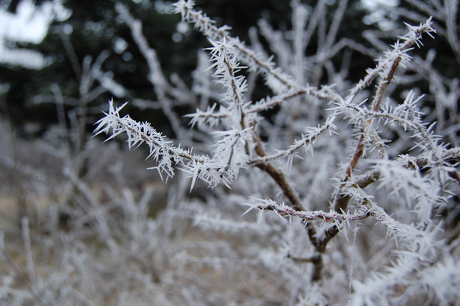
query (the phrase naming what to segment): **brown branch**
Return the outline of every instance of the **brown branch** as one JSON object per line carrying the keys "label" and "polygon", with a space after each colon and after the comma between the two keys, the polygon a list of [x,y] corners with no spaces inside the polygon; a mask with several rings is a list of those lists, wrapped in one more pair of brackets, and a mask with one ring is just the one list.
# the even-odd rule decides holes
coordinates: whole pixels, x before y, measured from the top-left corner
{"label": "brown branch", "polygon": [[402,58],[403,57],[399,56],[393,62],[389,72],[387,76],[380,82],[379,83],[378,88],[376,94],[372,103],[372,110],[376,112],[380,109],[381,102],[388,87],[394,77],[394,75],[401,62]]}
{"label": "brown branch", "polygon": [[[270,162],[262,162],[255,165],[260,169],[263,170],[269,174],[282,190],[284,194],[289,200],[292,208],[298,211],[304,211],[303,206],[299,197],[295,191],[288,182],[283,172],[275,167]],[[316,237],[317,231],[313,224],[303,221],[305,227],[310,241],[317,251],[312,257],[313,271],[311,277],[312,282],[317,282],[321,280],[322,270],[324,266],[322,256],[323,251],[318,248],[318,242]],[[256,144],[255,149],[256,153],[261,157],[267,156],[262,143],[257,133],[254,131],[254,140]]]}
{"label": "brown branch", "polygon": [[326,212],[321,210],[315,211],[298,211],[291,207],[284,204],[278,204],[274,202],[265,202],[267,203],[257,205],[258,210],[270,210],[275,212],[281,216],[294,216],[300,218],[305,222],[310,221],[320,220],[326,222],[336,222],[351,221],[362,220],[369,217],[369,210],[363,213],[351,214],[340,214],[334,211]]}
{"label": "brown branch", "polygon": [[460,184],[460,172],[456,171],[450,171],[452,172],[448,172],[449,177],[450,177],[456,181],[456,182]]}
{"label": "brown branch", "polygon": [[323,262],[321,254],[318,253],[308,258],[294,257],[289,254],[288,253],[286,257],[291,259],[295,262],[300,263],[312,263],[314,267],[314,269],[312,275],[312,281],[317,281],[321,280],[321,271],[323,267]]}
{"label": "brown branch", "polygon": [[290,202],[290,206],[296,210],[300,211],[304,210],[300,199],[295,191],[288,182],[283,171],[277,168],[268,162],[263,162],[265,163],[261,163],[255,164],[258,168],[268,173],[283,191],[284,195],[288,198]]}
{"label": "brown branch", "polygon": [[[351,178],[353,170],[355,169],[359,160],[363,155],[364,151],[364,141],[365,137],[364,134],[361,134],[356,148],[349,165],[346,171],[345,176],[342,180],[342,184],[335,200],[334,209],[339,212],[346,211],[350,198],[349,196],[342,194],[342,190],[346,182]],[[377,112],[380,108],[381,102],[386,91],[390,83],[394,77],[394,75],[402,59],[399,55],[393,62],[390,70],[385,78],[379,82],[378,88],[373,100],[371,110]],[[372,118],[368,119],[368,123],[371,124]]]}

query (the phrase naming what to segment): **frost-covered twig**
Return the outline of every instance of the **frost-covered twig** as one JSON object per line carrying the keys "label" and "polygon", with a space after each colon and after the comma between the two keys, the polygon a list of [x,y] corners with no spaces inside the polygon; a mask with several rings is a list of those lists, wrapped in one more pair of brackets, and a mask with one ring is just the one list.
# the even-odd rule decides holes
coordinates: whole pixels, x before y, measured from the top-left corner
{"label": "frost-covered twig", "polygon": [[126,104],[115,109],[111,100],[109,107],[109,111],[106,116],[97,122],[98,125],[95,130],[95,135],[103,133],[112,135],[107,139],[111,139],[122,133],[126,133],[128,137],[128,145],[131,149],[137,147],[145,142],[150,148],[149,158],[154,159],[158,165],[150,169],[157,169],[160,175],[166,174],[166,180],[174,175],[174,165],[184,166],[182,170],[188,173],[193,178],[192,187],[197,178],[202,180],[209,184],[210,187],[214,187],[221,183],[229,186],[230,182],[236,177],[240,168],[246,165],[245,156],[240,154],[234,154],[235,150],[235,146],[241,145],[240,139],[243,143],[249,136],[249,130],[216,133],[224,138],[217,144],[213,159],[207,156],[192,154],[190,150],[185,150],[177,146],[172,145],[170,141],[166,141],[164,136],[151,127],[149,123],[139,123],[131,119],[128,115],[121,118],[119,112]]}
{"label": "frost-covered twig", "polygon": [[432,21],[430,17],[427,21],[419,26],[412,26],[406,23],[409,32],[400,38],[404,41],[402,42],[398,42],[393,46],[393,50],[385,52],[385,58],[379,60],[377,67],[373,69],[369,69],[365,78],[359,81],[359,82],[350,92],[349,96],[354,97],[365,88],[369,86],[375,78],[380,76],[383,80],[379,82],[379,88],[375,96],[372,110],[377,111],[386,88],[393,78],[395,72],[400,64],[404,65],[410,58],[407,53],[408,51],[412,50],[412,46],[415,44],[420,47],[422,34],[425,33],[434,38],[432,34],[437,32],[432,27]]}
{"label": "frost-covered twig", "polygon": [[278,152],[274,154],[257,157],[250,160],[250,164],[255,164],[279,158],[288,156],[292,156],[296,151],[303,147],[304,147],[307,152],[313,152],[313,145],[318,137],[323,133],[327,131],[331,132],[335,127],[333,123],[335,117],[329,117],[324,125],[320,127],[307,129],[306,133],[302,135],[302,139],[298,140],[287,149],[285,150],[278,150]]}
{"label": "frost-covered twig", "polygon": [[[253,51],[247,47],[237,39],[231,37],[228,32],[230,28],[226,26],[223,26],[219,28],[215,26],[213,21],[207,16],[201,12],[193,10],[195,3],[191,0],[181,0],[174,4],[176,13],[180,13],[183,19],[188,22],[194,23],[196,28],[202,32],[206,36],[213,40],[232,42],[240,54],[238,54],[239,60],[248,65],[250,70],[261,71],[265,72],[267,76],[271,76],[277,80],[281,85],[277,86],[281,92],[286,90],[282,88],[290,89],[303,90],[302,86],[297,85],[287,73],[282,71],[278,68],[274,68],[275,64],[271,61],[267,61],[261,58]],[[340,101],[343,99],[336,93],[331,91],[325,92],[312,88],[314,89],[306,89],[306,92],[310,95],[323,99],[331,101]]]}
{"label": "frost-covered twig", "polygon": [[[432,37],[432,33],[436,31],[431,27],[432,22],[430,17],[426,22],[418,27],[407,25],[409,31],[405,36],[401,37],[402,43],[398,42],[394,45],[393,50],[385,52],[385,58],[380,60],[378,65],[374,70],[369,70],[365,80],[360,81],[351,92],[348,100],[351,101],[360,91],[371,83],[375,77],[380,76],[381,78],[377,87],[377,90],[371,105],[371,110],[377,112],[380,108],[381,102],[390,83],[393,79],[398,66],[410,60],[408,52],[413,44],[420,46],[422,33],[426,33]],[[342,182],[348,181],[358,163],[359,159],[363,156],[365,147],[364,142],[365,138],[365,134],[361,134],[346,171]],[[339,191],[334,204],[335,210],[339,211],[347,209],[348,198]],[[370,124],[372,121],[372,117],[367,120]]]}
{"label": "frost-covered twig", "polygon": [[348,214],[346,213],[340,214],[334,211],[327,212],[321,211],[299,211],[295,210],[289,206],[284,203],[279,204],[271,200],[264,200],[260,199],[257,203],[248,203],[243,205],[250,206],[243,215],[247,213],[252,210],[256,209],[262,211],[266,210],[270,211],[274,211],[278,215],[284,217],[297,217],[305,221],[313,221],[318,220],[326,222],[347,222],[351,221],[362,220],[368,217],[373,214],[372,210],[369,210],[363,213],[353,214]]}

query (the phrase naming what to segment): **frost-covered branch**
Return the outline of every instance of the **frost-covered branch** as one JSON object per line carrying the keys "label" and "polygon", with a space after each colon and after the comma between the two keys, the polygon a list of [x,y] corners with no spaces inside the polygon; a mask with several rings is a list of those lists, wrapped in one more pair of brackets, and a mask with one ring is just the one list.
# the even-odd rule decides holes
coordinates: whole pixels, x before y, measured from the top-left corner
{"label": "frost-covered branch", "polygon": [[[229,27],[223,26],[219,28],[215,26],[213,20],[201,12],[193,10],[195,4],[193,0],[181,0],[174,4],[176,13],[180,13],[183,19],[188,22],[194,23],[196,28],[202,32],[206,36],[213,40],[232,42],[235,48],[239,52],[238,57],[243,63],[247,64],[250,70],[261,71],[266,73],[268,82],[276,89],[275,91],[283,92],[290,89],[305,90],[307,94],[323,99],[331,101],[341,101],[342,99],[338,94],[332,91],[322,91],[315,88],[310,88],[304,89],[293,81],[291,76],[283,72],[279,68],[275,68],[273,61],[261,59],[259,55],[247,47],[237,39],[231,37],[228,32]],[[271,77],[277,82],[271,81]]]}
{"label": "frost-covered branch", "polygon": [[[407,54],[413,44],[420,46],[422,33],[425,33],[433,37],[431,33],[436,31],[431,27],[432,22],[430,17],[426,22],[417,27],[406,24],[409,30],[407,34],[400,39],[404,42],[398,42],[393,46],[393,50],[385,52],[385,58],[379,60],[379,64],[375,69],[367,71],[366,79],[359,82],[351,92],[349,98],[345,101],[350,101],[364,88],[368,86],[378,75],[381,78],[377,86],[377,89],[371,104],[372,111],[377,112],[380,108],[382,100],[388,87],[394,76],[397,69],[400,64],[404,65],[407,62],[412,58]],[[342,182],[345,182],[349,180],[361,157],[364,155],[366,134],[363,133],[358,140],[355,151],[351,158]],[[339,192],[336,197],[334,206],[337,211],[347,210],[348,197],[343,195]],[[377,139],[376,143],[380,144],[380,153],[383,149],[382,142],[376,135],[373,129],[367,129],[371,131],[370,138]],[[367,119],[370,125],[372,122],[372,117]]]}
{"label": "frost-covered branch", "polygon": [[336,117],[329,117],[324,125],[320,127],[314,128],[308,128],[300,140],[295,141],[295,143],[289,146],[289,148],[285,150],[280,150],[276,153],[271,155],[260,156],[250,160],[250,164],[254,164],[264,162],[275,159],[288,156],[293,156],[296,151],[304,147],[307,152],[313,152],[313,145],[319,136],[328,130],[331,133],[335,128],[333,122]]}
{"label": "frost-covered branch", "polygon": [[340,214],[335,211],[326,212],[322,211],[299,211],[292,208],[284,203],[279,204],[271,200],[260,200],[256,203],[248,203],[243,205],[249,206],[249,209],[243,214],[245,214],[252,210],[256,209],[261,211],[261,214],[264,210],[273,211],[278,215],[284,217],[297,217],[305,221],[313,221],[318,220],[326,222],[346,222],[351,221],[362,220],[368,217],[374,213],[370,210],[360,214]]}
{"label": "frost-covered branch", "polygon": [[354,97],[365,88],[369,86],[375,78],[380,77],[383,79],[379,83],[379,88],[376,95],[374,96],[373,107],[374,111],[378,110],[382,98],[386,88],[393,78],[396,70],[400,64],[404,65],[412,58],[406,53],[412,49],[412,47],[415,43],[419,48],[421,45],[422,34],[425,33],[434,38],[432,34],[437,32],[432,27],[432,19],[430,18],[425,22],[420,24],[420,26],[414,26],[407,24],[406,25],[409,31],[408,33],[400,38],[403,42],[396,42],[393,47],[393,50],[384,52],[385,57],[380,59],[376,68],[367,70],[367,74],[365,78],[359,81],[359,82],[350,92],[349,96]]}
{"label": "frost-covered branch", "polygon": [[183,166],[182,170],[189,174],[193,179],[192,188],[197,178],[201,179],[207,183],[211,187],[216,187],[220,182],[230,187],[230,182],[237,176],[239,169],[246,164],[244,155],[239,154],[235,154],[236,148],[241,145],[241,141],[247,140],[248,134],[250,135],[248,130],[239,131],[228,131],[215,134],[222,136],[222,140],[217,143],[213,158],[202,155],[193,155],[190,150],[185,150],[179,147],[172,145],[170,141],[165,140],[165,137],[154,129],[149,123],[139,123],[131,119],[128,115],[121,117],[119,113],[126,103],[120,107],[114,108],[112,100],[109,104],[109,111],[106,116],[97,122],[98,125],[95,130],[96,135],[103,133],[111,134],[108,140],[113,138],[125,132],[128,138],[127,141],[129,148],[136,148],[145,142],[150,148],[150,153],[148,157],[154,159],[158,165],[150,169],[157,169],[160,175],[165,174],[167,179],[174,176],[174,166],[177,165]]}

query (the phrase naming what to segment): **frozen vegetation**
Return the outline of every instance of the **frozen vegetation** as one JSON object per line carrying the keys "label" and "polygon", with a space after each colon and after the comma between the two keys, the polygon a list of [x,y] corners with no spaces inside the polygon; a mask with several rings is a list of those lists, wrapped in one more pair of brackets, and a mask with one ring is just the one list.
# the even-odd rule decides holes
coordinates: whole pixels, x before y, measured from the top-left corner
{"label": "frozen vegetation", "polygon": [[[48,142],[26,143],[16,141],[16,152],[34,150],[59,164],[55,182],[50,183],[50,174],[4,147],[0,163],[22,183],[13,188],[23,196],[21,219],[3,232],[0,302],[10,305],[351,305],[458,305],[460,297],[459,183],[460,141],[459,80],[435,69],[436,49],[422,51],[424,41],[445,38],[455,56],[451,64],[460,65],[457,20],[458,1],[407,1],[423,15],[396,7],[390,9],[399,17],[412,22],[389,32],[363,32],[370,45],[366,46],[337,35],[347,8],[347,0],[336,1],[333,11],[327,1],[318,1],[312,6],[293,0],[290,33],[274,29],[264,18],[249,32],[250,42],[241,42],[227,26],[219,26],[190,0],[174,3],[174,12],[209,39],[200,54],[190,87],[177,76],[165,76],[155,50],[150,47],[140,22],[121,1],[114,5],[120,19],[129,29],[134,42],[147,63],[156,101],[123,101],[126,89],[100,67],[109,54],[103,52],[94,62],[88,57],[82,65],[79,110],[73,114],[71,128],[65,126],[60,88],[52,87],[62,124],[48,134]],[[150,123],[137,121],[125,112],[127,105],[161,108],[176,138],[168,139]],[[108,142],[101,145],[99,136],[87,139],[84,124],[92,95],[113,95],[102,118],[97,121],[93,135],[106,135]],[[360,82],[349,81],[350,62],[365,57],[375,58],[375,65],[362,72]],[[178,105],[197,109],[184,119],[175,111]],[[155,171],[163,183],[147,184],[146,176]],[[133,152],[126,153],[113,139],[122,139]],[[7,125],[3,126],[4,143],[11,143]],[[268,95],[262,99],[255,98],[261,85]],[[148,166],[131,165],[142,156]],[[66,140],[52,148],[50,139]],[[46,197],[49,202],[41,207],[39,197]],[[325,23],[327,13],[333,16],[331,24]],[[314,44],[316,54],[305,52]],[[430,86],[420,87],[422,80]]]}

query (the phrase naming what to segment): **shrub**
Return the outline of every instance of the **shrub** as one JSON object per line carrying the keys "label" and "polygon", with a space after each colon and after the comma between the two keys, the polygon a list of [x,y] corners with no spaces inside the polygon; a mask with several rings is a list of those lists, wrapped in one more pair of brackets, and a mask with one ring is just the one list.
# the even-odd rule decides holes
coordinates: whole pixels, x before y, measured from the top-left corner
{"label": "shrub", "polygon": [[[398,6],[375,6],[363,20],[363,7],[373,2],[353,0],[292,1],[292,20],[277,24],[285,15],[285,3],[273,1],[278,16],[261,11],[263,18],[248,33],[246,44],[194,7],[193,1],[179,1],[174,6],[162,1],[92,1],[89,6],[60,1],[25,1],[0,3],[0,13],[25,29],[41,28],[39,39],[4,22],[0,27],[10,59],[3,59],[0,99],[4,102],[0,124],[0,226],[0,304],[14,305],[345,305],[454,305],[459,299],[459,132],[458,91],[460,64],[457,24],[458,1],[401,1]],[[111,97],[119,101],[130,100],[128,108],[111,101],[95,132],[128,141],[128,148],[143,147],[133,153],[116,141],[101,145],[99,137],[90,139],[86,128],[100,117],[100,101]],[[203,43],[196,69],[190,76],[183,71],[171,72],[195,60],[192,49],[176,55],[176,50]],[[21,101],[25,101],[41,124],[23,126],[25,110]],[[175,17],[163,14],[174,10],[183,17],[177,28],[171,25]],[[153,115],[154,126],[131,119]],[[252,6],[237,10],[237,17],[252,15]],[[189,22],[209,39],[198,39]],[[245,22],[234,18],[235,34]],[[17,137],[21,132],[38,137],[32,140]],[[145,164],[159,172],[145,171]],[[242,3],[256,7],[258,1]],[[181,116],[194,108],[194,114]],[[200,2],[211,13],[212,7]],[[220,7],[227,2],[212,2]]]}
{"label": "shrub", "polygon": [[[201,197],[183,201],[184,213],[193,214],[194,224],[204,230],[226,233],[228,239],[233,235],[243,242],[236,248],[228,241],[230,248],[215,245],[202,255],[187,251],[176,254],[175,260],[183,265],[202,264],[235,276],[246,265],[262,274],[267,270],[277,277],[275,286],[289,297],[282,302],[302,305],[343,304],[348,299],[350,305],[431,304],[448,305],[459,299],[458,288],[459,277],[457,204],[456,197],[460,176],[456,169],[460,156],[458,141],[458,80],[447,80],[431,66],[434,54],[429,52],[426,59],[412,56],[422,44],[422,35],[434,37],[433,19],[429,18],[417,26],[407,24],[407,30],[376,61],[356,85],[348,81],[346,58],[339,68],[332,60],[345,49],[375,55],[378,51],[336,36],[347,2],[339,2],[332,24],[327,28],[320,22],[326,1],[320,1],[312,15],[306,5],[293,1],[292,40],[283,40],[283,33],[274,30],[264,21],[259,22],[260,32],[276,55],[277,63],[267,55],[256,33],[252,31],[252,45],[248,46],[230,35],[228,26],[219,27],[201,11],[194,10],[194,2],[182,0],[173,5],[184,21],[191,23],[209,39],[208,55],[201,52],[193,86],[189,89],[179,81],[172,85],[163,75],[155,53],[143,35],[140,22],[132,17],[125,6],[117,3],[117,10],[130,29],[150,68],[149,80],[154,86],[156,95],[177,136],[177,141],[168,140],[148,123],[141,123],[121,114],[123,106],[116,107],[111,100],[108,112],[97,123],[95,134],[108,133],[111,139],[125,132],[130,149],[146,143],[156,168],[164,182],[173,177],[177,168],[189,177],[191,189],[202,183],[210,189]],[[172,107],[177,104],[200,105],[195,113],[188,115],[192,129],[186,131]],[[431,94],[425,104],[414,81],[429,81]],[[254,99],[255,88],[261,83],[257,78],[262,79],[271,95],[262,99]],[[317,53],[308,57],[305,51],[317,27]],[[197,278],[195,287],[205,282],[195,270],[188,270],[183,277]],[[255,273],[250,274],[257,286],[269,288]],[[446,33],[451,33],[456,24],[454,16],[446,25]],[[257,226],[248,221],[253,210],[257,211]],[[237,294],[225,301],[243,301]],[[440,128],[435,127],[434,119],[443,122]],[[432,113],[425,114],[421,109],[422,105]],[[232,250],[225,254],[218,251],[226,248]],[[323,81],[328,85],[312,86]],[[433,12],[441,8],[433,4]],[[210,294],[205,300],[214,301]]]}

